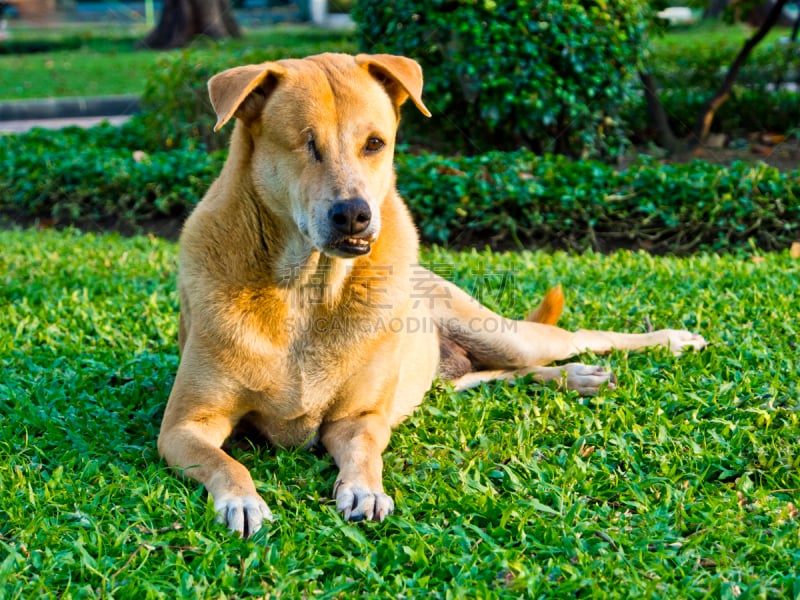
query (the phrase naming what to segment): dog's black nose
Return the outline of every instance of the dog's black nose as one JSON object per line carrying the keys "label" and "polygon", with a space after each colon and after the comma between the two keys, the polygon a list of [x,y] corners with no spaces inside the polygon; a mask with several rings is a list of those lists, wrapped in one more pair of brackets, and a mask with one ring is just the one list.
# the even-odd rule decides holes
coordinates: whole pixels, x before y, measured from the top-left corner
{"label": "dog's black nose", "polygon": [[331,221],[336,231],[342,234],[349,235],[353,235],[361,233],[365,231],[369,225],[371,220],[371,211],[367,202],[360,198],[337,202],[332,205],[329,215]]}

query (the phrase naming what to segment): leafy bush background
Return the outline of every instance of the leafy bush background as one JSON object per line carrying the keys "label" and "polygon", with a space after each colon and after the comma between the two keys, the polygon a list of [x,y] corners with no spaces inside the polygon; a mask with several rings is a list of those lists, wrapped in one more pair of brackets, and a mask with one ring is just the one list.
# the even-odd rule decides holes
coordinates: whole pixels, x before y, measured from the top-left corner
{"label": "leafy bush background", "polygon": [[[525,146],[538,152],[553,151],[580,156],[616,156],[624,150],[626,141],[621,124],[621,110],[626,100],[631,102],[636,90],[635,73],[642,57],[649,4],[640,0],[604,1],[521,0],[493,1],[450,0],[446,1],[402,0],[392,2],[362,0],[353,15],[358,24],[359,45],[363,51],[402,54],[416,58],[424,67],[426,82],[426,101],[437,119],[437,128],[443,125],[442,140],[455,138],[463,150],[473,153],[491,148],[509,150]],[[418,130],[427,134],[431,129],[412,116]]]}
{"label": "leafy bush background", "polygon": [[[537,75],[522,82],[512,79],[522,66],[509,67],[506,56],[494,56],[488,68],[512,75],[481,79],[481,95],[467,102],[460,84],[447,79],[426,61],[444,61],[453,72],[448,77],[462,77],[456,69],[471,69],[446,62],[434,42],[419,47],[415,56],[425,64],[425,101],[435,114],[433,120],[425,119],[412,108],[405,110],[400,136],[405,141],[452,153],[457,150],[473,154],[492,149],[518,149],[528,143],[511,130],[520,114],[526,124],[542,134],[540,148],[572,152],[596,142],[598,155],[616,154],[625,147],[627,137],[642,143],[652,137],[645,104],[637,82],[626,79],[620,96],[596,98],[601,86],[604,94],[611,94],[615,87],[604,87],[592,64],[584,64],[584,73],[590,80],[585,92],[551,92],[549,85],[564,85],[550,66],[535,66]],[[232,66],[313,54],[329,50],[355,53],[357,45],[345,39],[335,42],[309,35],[298,44],[221,52],[195,48],[162,56],[148,78],[143,100],[145,128],[140,129],[139,148],[177,149],[189,144],[213,150],[227,147],[231,127],[213,133],[215,118],[207,93],[207,81],[212,75]],[[740,76],[732,97],[718,110],[712,129],[740,135],[756,131],[784,131],[793,124],[800,125],[800,105],[796,92],[780,88],[786,82],[800,82],[800,48],[777,44],[757,47]],[[735,42],[713,46],[665,47],[647,57],[647,65],[661,85],[661,98],[676,134],[689,134],[701,108],[721,79],[738,48]],[[368,18],[382,23],[392,6],[410,9],[414,3],[402,2],[377,6]],[[553,114],[572,119],[570,126],[584,129],[561,136]],[[368,51],[403,50],[369,42],[362,26],[362,46]],[[402,19],[414,19],[397,8],[395,28],[410,36]],[[616,112],[613,118],[596,108],[610,100]],[[537,96],[525,95],[524,84],[537,86]],[[570,85],[581,87],[584,80],[576,74]],[[561,106],[569,105],[567,113],[560,110]],[[598,129],[590,125],[602,121]],[[386,35],[398,33],[391,28]],[[585,100],[594,93],[595,100]]]}
{"label": "leafy bush background", "polygon": [[[738,163],[726,168],[698,161],[687,165],[661,165],[643,160],[622,171],[596,160],[573,162],[562,156],[538,156],[522,149],[513,153],[493,152],[471,157],[445,157],[435,154],[412,155],[400,152],[396,158],[399,191],[408,203],[425,241],[452,245],[487,244],[497,247],[560,247],[605,249],[622,246],[683,253],[703,248],[723,249],[755,244],[766,249],[781,249],[800,236],[800,172],[782,173],[771,167]],[[147,127],[139,118],[120,128],[69,129],[60,133],[37,131],[21,136],[0,136],[0,167],[7,176],[0,180],[0,212],[15,219],[53,219],[60,224],[116,224],[132,230],[155,217],[182,217],[188,213],[218,174],[226,155],[223,151],[208,153],[191,145],[169,151],[139,144]]]}
{"label": "leafy bush background", "polygon": [[[425,241],[458,246],[483,242],[495,247],[542,246],[582,248],[642,247],[657,251],[687,252],[703,247],[720,249],[753,243],[767,249],[780,248],[798,237],[798,175],[738,164],[729,168],[706,165],[662,166],[640,161],[624,172],[599,162],[577,162],[518,150],[508,154],[493,152],[468,157],[398,154],[397,161],[400,190],[411,207]],[[228,145],[230,127],[212,135],[215,118],[207,96],[206,81],[215,73],[234,65],[316,53],[331,48],[352,53],[356,47],[344,39],[339,43],[311,34],[285,48],[272,46],[224,53],[202,47],[164,56],[150,76],[144,100],[145,112],[120,129],[104,126],[87,131],[41,132],[0,138],[0,212],[5,218],[120,227],[125,231],[138,231],[152,220],[170,216],[177,222],[194,206],[218,172],[225,155],[216,151]],[[800,123],[800,105],[794,92],[772,90],[783,83],[800,79],[800,49],[778,45],[760,47],[741,76],[742,85],[718,114],[716,123],[727,131],[786,130],[786,123]],[[678,131],[691,125],[710,88],[717,84],[738,46],[722,44],[711,48],[668,49],[648,62],[663,86],[662,97]],[[644,103],[639,95],[628,96],[622,114],[624,127],[642,140],[648,135]],[[452,87],[433,77],[426,86],[426,102],[435,108],[441,100],[456,102]],[[434,123],[425,121],[425,138],[450,135],[454,122],[441,114]],[[487,97],[513,81],[507,78],[486,92]],[[433,3],[431,11],[445,11],[445,4]],[[409,110],[402,123],[406,130],[413,112]],[[511,10],[483,4],[481,10]],[[480,122],[469,131],[482,136]],[[428,43],[426,51],[442,50]],[[499,130],[485,130],[490,139]],[[405,0],[396,6],[411,7]]]}

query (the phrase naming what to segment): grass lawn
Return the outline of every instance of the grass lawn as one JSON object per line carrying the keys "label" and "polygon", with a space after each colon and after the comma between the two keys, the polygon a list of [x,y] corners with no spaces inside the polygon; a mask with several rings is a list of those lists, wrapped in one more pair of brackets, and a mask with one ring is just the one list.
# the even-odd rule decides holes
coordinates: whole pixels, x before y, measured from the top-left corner
{"label": "grass lawn", "polygon": [[[278,520],[249,542],[231,538],[214,520],[205,492],[173,475],[158,458],[155,442],[161,416],[177,366],[176,246],[160,240],[48,231],[0,232],[0,409],[0,589],[4,598],[117,597],[121,598],[316,597],[502,597],[735,598],[799,596],[800,410],[798,339],[800,261],[785,252],[757,257],[700,255],[682,260],[621,252],[610,256],[533,253],[508,254],[427,252],[429,262],[456,265],[453,276],[468,288],[484,287],[486,303],[521,316],[550,284],[563,282],[569,299],[564,326],[642,330],[647,319],[655,326],[682,326],[697,330],[714,343],[707,351],[674,359],[666,350],[588,358],[614,368],[621,386],[590,401],[538,385],[489,385],[461,396],[442,388],[430,393],[424,408],[396,431],[385,458],[387,491],[394,496],[399,510],[382,524],[344,524],[329,496],[337,472],[327,455],[238,444],[232,451],[251,471]],[[511,275],[511,284],[501,295],[496,285],[500,273]]]}
{"label": "grass lawn", "polygon": [[[667,50],[674,47],[692,48],[701,51],[706,48],[712,48],[722,46],[731,46],[734,50],[731,57],[732,59],[746,40],[754,34],[755,30],[744,23],[728,24],[722,21],[702,21],[690,26],[669,28],[664,33],[653,40],[653,50],[656,56],[661,49]],[[791,29],[777,27],[772,29],[758,47],[767,45],[789,35]]]}
{"label": "grass lawn", "polygon": [[[133,45],[146,34],[143,29],[136,37],[127,31],[113,29],[100,35],[95,31],[70,28],[60,32],[64,38],[81,37],[82,48],[28,54],[0,55],[0,100],[121,94],[142,94],[146,79],[160,57],[170,53],[162,51],[136,50]],[[318,43],[321,50],[355,51],[355,44],[347,40],[350,34],[304,26],[276,26],[262,29],[246,30],[243,38],[197,46],[208,48],[209,52],[217,53],[264,47],[279,47],[287,49],[287,56],[292,55],[292,47]],[[53,34],[44,32],[45,38],[52,38]],[[28,39],[31,34],[27,32],[21,39]]]}

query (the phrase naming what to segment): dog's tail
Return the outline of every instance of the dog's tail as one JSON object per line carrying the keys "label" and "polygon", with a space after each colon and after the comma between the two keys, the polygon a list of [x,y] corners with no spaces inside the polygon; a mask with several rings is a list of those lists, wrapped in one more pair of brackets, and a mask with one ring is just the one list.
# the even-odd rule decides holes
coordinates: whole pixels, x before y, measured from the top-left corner
{"label": "dog's tail", "polygon": [[551,325],[555,325],[562,313],[564,307],[565,299],[561,285],[560,284],[548,290],[540,305],[527,316],[526,321],[541,323]]}

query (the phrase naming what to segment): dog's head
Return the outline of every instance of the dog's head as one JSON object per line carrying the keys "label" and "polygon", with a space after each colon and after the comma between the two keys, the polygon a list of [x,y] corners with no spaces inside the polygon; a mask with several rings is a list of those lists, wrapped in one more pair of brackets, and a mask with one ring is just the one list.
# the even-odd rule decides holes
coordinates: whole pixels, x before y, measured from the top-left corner
{"label": "dog's head", "polygon": [[380,232],[382,203],[394,184],[392,164],[400,107],[409,97],[425,116],[431,116],[421,99],[422,71],[418,64],[409,58],[387,55],[357,55],[323,54],[303,59],[292,59],[233,68],[216,75],[209,81],[209,93],[218,118],[216,130],[235,116],[248,134],[242,156],[233,156],[239,149],[232,146],[232,159],[246,161],[256,191],[279,217],[298,231],[314,248],[330,256],[351,257],[367,254]]}

